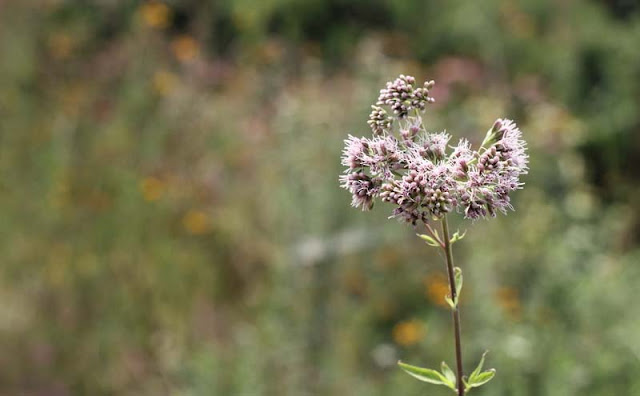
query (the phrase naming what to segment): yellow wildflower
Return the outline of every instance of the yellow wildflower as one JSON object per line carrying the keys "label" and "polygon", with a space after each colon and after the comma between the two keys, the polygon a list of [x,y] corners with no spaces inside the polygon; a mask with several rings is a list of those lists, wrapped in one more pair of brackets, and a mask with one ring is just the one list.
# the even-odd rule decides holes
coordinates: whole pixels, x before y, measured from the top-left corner
{"label": "yellow wildflower", "polygon": [[185,215],[182,221],[183,225],[187,231],[191,234],[196,235],[200,235],[204,234],[208,232],[210,227],[208,216],[202,211],[198,210],[189,210]]}
{"label": "yellow wildflower", "polygon": [[48,44],[49,50],[52,56],[56,59],[64,59],[68,58],[72,51],[74,46],[73,38],[70,35],[62,33],[54,33],[48,40]]}
{"label": "yellow wildflower", "polygon": [[423,323],[415,319],[410,319],[412,320],[403,321],[396,324],[392,331],[392,336],[395,343],[404,346],[410,346],[416,344],[423,338],[426,333],[426,328]]}
{"label": "yellow wildflower", "polygon": [[198,42],[192,37],[187,35],[181,35],[174,39],[171,44],[171,48],[174,54],[179,61],[186,62],[191,61],[199,55],[200,49]]}
{"label": "yellow wildflower", "polygon": [[170,93],[174,89],[177,84],[178,80],[177,76],[175,74],[165,70],[159,70],[154,73],[152,83],[154,91],[160,95],[165,96]]}
{"label": "yellow wildflower", "polygon": [[144,23],[150,27],[154,28],[163,29],[168,27],[170,23],[171,15],[171,11],[169,7],[165,4],[155,1],[151,1],[153,2],[146,3],[141,6],[139,10],[141,16]]}
{"label": "yellow wildflower", "polygon": [[147,177],[141,181],[139,187],[145,200],[148,201],[155,201],[161,198],[164,193],[166,189],[165,183],[157,178],[153,177]]}
{"label": "yellow wildflower", "polygon": [[514,320],[518,319],[521,314],[521,305],[518,290],[514,288],[510,287],[502,287],[497,290],[496,294],[496,298],[499,305],[502,308],[505,315]]}
{"label": "yellow wildflower", "polygon": [[423,280],[426,289],[425,294],[431,303],[444,307],[448,307],[445,298],[449,293],[449,286],[447,278],[443,275],[439,273],[435,273],[430,275]]}

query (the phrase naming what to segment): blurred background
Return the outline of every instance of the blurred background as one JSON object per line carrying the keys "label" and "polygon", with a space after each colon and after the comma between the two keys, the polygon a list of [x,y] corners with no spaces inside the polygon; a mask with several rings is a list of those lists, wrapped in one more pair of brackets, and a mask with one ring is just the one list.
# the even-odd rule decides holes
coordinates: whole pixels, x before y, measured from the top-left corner
{"label": "blurred background", "polygon": [[454,257],[465,272],[462,312],[464,360],[468,371],[489,348],[488,367],[496,367],[499,375],[477,395],[640,395],[640,243],[640,4],[632,0],[497,0],[477,1],[395,0],[230,0],[224,1],[0,0],[0,395],[447,395],[450,391],[415,381],[394,366],[398,359],[432,368],[444,360],[454,364],[450,317],[443,300],[447,288],[441,256],[416,238],[411,228],[386,219],[392,208],[378,204],[371,214],[350,208],[350,194],[339,188],[340,154],[346,134],[370,135],[366,120],[380,88],[401,73],[436,80],[435,103],[426,113],[427,127],[479,142],[496,117],[515,118],[529,143],[531,161],[525,189],[514,194],[516,213],[473,224],[454,220],[453,228],[469,229],[465,240],[455,246]]}

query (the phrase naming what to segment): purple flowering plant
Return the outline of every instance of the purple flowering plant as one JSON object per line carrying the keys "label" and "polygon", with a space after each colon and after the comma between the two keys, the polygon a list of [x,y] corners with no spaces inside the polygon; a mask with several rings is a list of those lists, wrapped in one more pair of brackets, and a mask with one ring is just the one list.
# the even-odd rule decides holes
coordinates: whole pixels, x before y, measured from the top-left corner
{"label": "purple flowering plant", "polygon": [[[390,217],[426,230],[426,234],[418,234],[427,244],[443,250],[445,254],[450,293],[445,298],[451,309],[454,326],[456,373],[443,361],[440,371],[414,366],[399,362],[400,368],[421,381],[449,387],[459,396],[490,381],[495,375],[495,369],[482,371],[486,352],[470,376],[463,376],[460,328],[460,314],[458,302],[463,283],[462,270],[453,264],[452,245],[465,236],[457,232],[450,234],[446,215],[455,211],[472,220],[497,216],[498,211],[506,214],[512,207],[509,193],[522,187],[520,176],[527,173],[528,156],[521,132],[513,121],[506,119],[497,119],[488,131],[480,146],[475,150],[466,139],[460,139],[456,146],[450,145],[451,136],[444,132],[429,132],[425,129],[421,115],[434,100],[429,94],[434,82],[430,80],[418,87],[414,77],[401,75],[382,89],[369,117],[368,123],[373,134],[372,138],[348,136],[345,142],[341,163],[347,168],[340,178],[341,186],[352,194],[352,206],[366,211],[372,208],[376,199],[392,204],[394,208]],[[434,225],[441,223],[441,235]]]}

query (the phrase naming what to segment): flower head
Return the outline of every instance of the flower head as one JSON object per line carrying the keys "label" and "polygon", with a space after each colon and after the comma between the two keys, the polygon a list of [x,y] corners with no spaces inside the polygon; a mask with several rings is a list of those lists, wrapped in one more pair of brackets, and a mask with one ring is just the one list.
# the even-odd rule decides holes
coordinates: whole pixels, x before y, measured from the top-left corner
{"label": "flower head", "polygon": [[[462,139],[447,153],[451,136],[444,132],[430,133],[425,130],[419,112],[425,110],[427,104],[435,100],[429,96],[429,89],[435,85],[433,81],[425,82],[422,87],[415,88],[416,79],[410,76],[401,75],[396,79],[386,84],[371,112],[368,123],[374,135],[372,139],[349,136],[346,141],[341,163],[347,168],[344,175],[340,176],[341,186],[352,193],[352,206],[367,210],[372,209],[375,197],[395,206],[391,216],[412,224],[439,218],[454,210],[461,212],[465,218],[475,219],[493,216],[512,208],[509,194],[522,186],[520,176],[527,173],[528,156],[521,131],[513,121],[506,119],[498,119],[489,130],[481,146],[475,151],[466,139]],[[391,110],[392,116],[387,113],[385,106]]]}
{"label": "flower head", "polygon": [[344,140],[345,146],[343,150],[342,163],[343,166],[347,166],[350,171],[364,167],[367,156],[368,158],[369,146],[368,139],[364,138],[359,138],[349,135],[348,139]]}
{"label": "flower head", "polygon": [[378,196],[381,180],[377,178],[371,178],[363,172],[357,172],[345,175],[341,175],[340,179],[342,183],[341,186],[349,190],[352,194],[352,207],[360,208],[364,211],[369,210],[373,207],[373,201],[374,197]]}
{"label": "flower head", "polygon": [[451,137],[445,131],[440,133],[428,133],[421,136],[419,146],[420,146],[419,151],[422,156],[428,158],[434,162],[443,160],[445,157],[447,145]]}
{"label": "flower head", "polygon": [[434,85],[434,81],[425,82],[422,88],[414,88],[415,78],[411,76],[406,76],[401,74],[397,79],[386,84],[386,88],[382,89],[378,98],[377,105],[388,105],[396,116],[401,119],[407,117],[410,111],[415,109],[420,110],[425,110],[426,104],[434,102],[433,98],[429,97],[429,89]]}
{"label": "flower head", "polygon": [[370,126],[374,135],[381,135],[389,131],[391,124],[393,120],[382,107],[372,105],[372,111],[367,122]]}

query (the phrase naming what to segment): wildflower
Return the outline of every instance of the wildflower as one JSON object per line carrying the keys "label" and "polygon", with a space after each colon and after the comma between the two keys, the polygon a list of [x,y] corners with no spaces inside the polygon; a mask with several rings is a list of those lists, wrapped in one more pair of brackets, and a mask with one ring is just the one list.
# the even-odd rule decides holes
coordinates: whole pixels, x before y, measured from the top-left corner
{"label": "wildflower", "polygon": [[[368,123],[373,133],[373,138],[349,136],[346,141],[341,163],[348,168],[340,178],[341,186],[352,193],[352,205],[366,210],[372,209],[375,197],[396,206],[390,216],[415,225],[420,221],[425,223],[431,219],[437,219],[454,210],[461,212],[465,218],[474,219],[496,216],[498,212],[506,213],[512,207],[509,194],[522,186],[520,176],[527,173],[528,158],[521,131],[513,121],[506,119],[497,119],[489,130],[481,146],[475,151],[466,139],[461,139],[449,154],[447,150],[451,137],[447,132],[429,133],[424,129],[419,112],[425,110],[427,104],[435,100],[429,96],[429,90],[434,86],[434,81],[425,82],[422,87],[415,88],[416,80],[411,76],[400,75],[397,79],[386,84],[371,112]],[[391,109],[392,116],[385,110],[385,106]]]}
{"label": "wildflower", "polygon": [[461,139],[458,144],[453,150],[449,158],[449,165],[451,168],[453,173],[453,177],[457,179],[463,179],[467,177],[470,168],[470,164],[474,159],[474,153],[471,149],[470,144],[466,139]]}
{"label": "wildflower", "polygon": [[508,209],[512,209],[509,193],[520,188],[522,184],[519,180],[520,175],[527,173],[528,156],[526,154],[526,144],[521,138],[521,132],[513,121],[504,119],[498,119],[488,133],[484,143],[489,145],[481,154],[477,153],[477,165],[472,167],[467,174],[467,181],[461,185],[461,205],[467,218],[475,219],[488,216],[495,217],[497,212],[506,213]]}
{"label": "wildflower", "polygon": [[196,58],[200,50],[199,45],[196,40],[192,37],[187,35],[183,35],[174,39],[171,44],[171,48],[175,56],[178,60],[183,62],[187,62],[191,61]]}
{"label": "wildflower", "polygon": [[440,132],[442,133],[425,134],[421,136],[421,141],[419,144],[419,151],[420,155],[433,161],[440,161],[445,158],[446,148],[449,141],[451,137],[445,132]]}
{"label": "wildflower", "polygon": [[188,232],[193,235],[200,235],[204,234],[208,232],[210,227],[208,216],[203,211],[197,210],[189,210],[184,216],[182,220],[183,225]]}
{"label": "wildflower", "polygon": [[343,151],[342,164],[352,170],[364,167],[365,165],[364,158],[368,155],[369,147],[368,139],[364,138],[357,138],[350,135],[345,141],[345,147]]}
{"label": "wildflower", "polygon": [[379,135],[383,134],[388,131],[390,127],[392,122],[392,118],[387,115],[386,111],[382,108],[378,106],[372,105],[372,109],[373,109],[367,122],[370,126],[374,135]]}
{"label": "wildflower", "polygon": [[437,274],[433,274],[424,279],[423,281],[425,288],[425,294],[429,301],[434,304],[443,307],[447,307],[444,297],[448,294],[449,285],[446,277],[439,273]]}
{"label": "wildflower", "polygon": [[149,27],[161,29],[168,27],[170,22],[171,16],[171,9],[165,4],[153,1],[141,6],[139,11],[141,15],[142,19]]}
{"label": "wildflower", "polygon": [[433,98],[429,97],[429,89],[434,85],[434,81],[425,82],[422,88],[414,88],[415,78],[411,76],[400,75],[395,81],[386,83],[386,88],[381,90],[377,103],[378,106],[382,105],[386,105],[390,106],[394,114],[401,119],[406,117],[413,109],[421,110],[425,110],[426,104],[434,102]]}
{"label": "wildflower", "polygon": [[54,58],[59,59],[64,59],[68,58],[71,54],[76,44],[71,36],[67,34],[63,33],[56,33],[51,36],[48,41],[48,45],[50,52]]}
{"label": "wildflower", "polygon": [[402,156],[398,151],[399,149],[398,142],[394,136],[386,136],[384,137],[377,137],[369,142],[370,150],[370,156],[366,160],[365,165],[368,166],[372,174],[387,177],[385,178],[393,177],[393,172],[404,167],[401,163]]}
{"label": "wildflower", "polygon": [[146,201],[155,201],[161,198],[165,191],[166,187],[165,183],[157,178],[153,177],[149,177],[142,180],[139,186],[143,196]]}
{"label": "wildflower", "polygon": [[359,207],[364,211],[372,209],[373,205],[373,198],[378,195],[380,183],[380,179],[376,178],[372,178],[361,172],[357,172],[341,176],[342,186],[348,189],[352,194],[352,206],[357,208]]}
{"label": "wildflower", "polygon": [[496,291],[495,296],[498,303],[503,310],[505,314],[511,319],[518,319],[521,315],[522,309],[519,295],[518,290],[511,287],[501,287]]}
{"label": "wildflower", "polygon": [[411,125],[408,127],[400,130],[400,134],[402,138],[402,139],[407,145],[411,146],[419,132],[421,131],[421,127],[420,124],[414,124],[416,125]]}
{"label": "wildflower", "polygon": [[528,156],[526,154],[526,143],[522,139],[522,133],[512,120],[504,119],[497,120],[501,125],[501,127],[496,134],[496,138],[499,138],[495,145],[496,149],[500,154],[503,161],[508,162],[510,166],[514,167],[516,171],[522,172],[526,173],[528,160]]}
{"label": "wildflower", "polygon": [[393,328],[392,332],[392,336],[395,342],[400,345],[405,346],[410,346],[415,344],[419,342],[423,337],[426,332],[426,329],[423,323],[417,320],[413,319],[411,320],[403,321],[396,324]]}
{"label": "wildflower", "polygon": [[[464,237],[464,233],[450,233],[446,215],[454,210],[464,213],[465,218],[474,219],[492,217],[513,208],[510,202],[510,193],[521,187],[520,176],[527,173],[528,158],[520,130],[513,121],[506,119],[495,120],[478,149],[473,149],[467,140],[463,139],[447,154],[451,137],[447,132],[430,133],[425,130],[420,114],[434,99],[429,96],[429,91],[434,85],[433,81],[425,82],[421,88],[415,88],[416,80],[411,76],[401,75],[382,89],[368,121],[373,133],[372,138],[350,136],[345,142],[341,163],[348,168],[340,178],[341,186],[352,194],[352,206],[370,211],[376,198],[395,206],[390,216],[415,226],[421,221],[429,234],[417,235],[428,244],[442,249],[446,258],[448,281],[437,277],[427,284],[427,297],[437,304],[444,304],[438,297],[447,293],[444,300],[453,313],[456,360],[456,375],[444,361],[441,366],[442,373],[429,369],[409,365],[399,362],[400,367],[413,376],[424,381],[449,387],[459,396],[464,396],[469,389],[485,384],[496,374],[494,369],[482,371],[484,354],[477,367],[465,380],[462,362],[459,301],[463,283],[462,270],[454,266],[451,245]],[[408,346],[419,342],[424,330],[420,322],[413,320],[399,323],[392,330],[393,339],[397,344]],[[513,294],[504,293],[498,296],[506,310],[517,312],[517,300]],[[441,236],[427,223],[441,219],[442,232]]]}
{"label": "wildflower", "polygon": [[173,91],[176,86],[178,82],[178,77],[174,73],[164,70],[160,70],[155,72],[153,76],[152,83],[153,88],[159,95],[164,96],[168,95]]}

